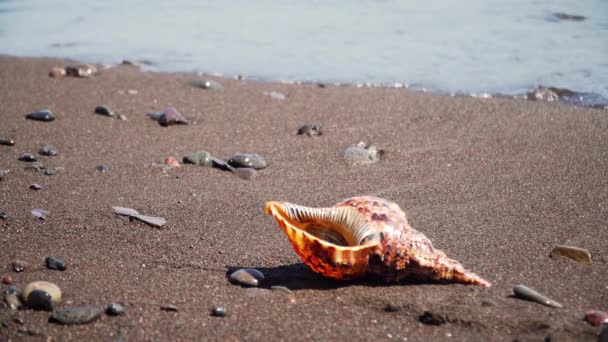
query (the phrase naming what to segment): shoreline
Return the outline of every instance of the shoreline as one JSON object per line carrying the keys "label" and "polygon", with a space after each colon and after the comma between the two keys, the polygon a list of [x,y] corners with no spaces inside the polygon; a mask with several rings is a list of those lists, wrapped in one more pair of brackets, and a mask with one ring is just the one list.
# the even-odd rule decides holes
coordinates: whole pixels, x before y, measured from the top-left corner
{"label": "shoreline", "polygon": [[[0,322],[9,322],[0,331],[1,338],[104,339],[215,340],[335,340],[350,337],[356,340],[439,340],[546,339],[595,341],[602,328],[583,322],[586,309],[608,310],[606,241],[608,140],[608,118],[603,110],[500,98],[449,97],[390,88],[363,88],[258,82],[180,73],[150,73],[126,65],[102,70],[93,78],[49,78],[50,68],[73,64],[63,59],[0,57],[1,136],[15,140],[14,146],[0,146],[0,168],[11,170],[0,182],[0,209],[9,217],[0,221],[0,276],[9,275],[21,290],[32,281],[45,280],[57,283],[65,295],[58,308],[88,305],[103,308],[111,302],[121,302],[127,311],[120,317],[103,316],[93,323],[71,326],[48,323],[49,312],[0,308]],[[322,208],[356,195],[374,195],[396,202],[405,212],[412,227],[424,233],[441,250],[493,284],[490,288],[429,283],[382,284],[366,282],[338,282],[322,278],[304,266],[271,216],[263,214],[264,202],[278,200]],[[261,154],[269,164],[250,180],[213,168],[189,165],[165,171],[152,165],[170,156],[178,159],[200,149],[225,160],[237,152]],[[344,162],[344,149],[362,140],[387,152],[377,164],[356,166]],[[244,288],[230,283],[226,275],[236,268],[258,268],[266,277],[260,288]],[[562,303],[562,310],[511,297],[513,287],[522,283]],[[548,257],[554,245],[572,245],[590,250],[594,263],[586,266],[564,258]],[[115,216],[111,206],[131,207],[146,215],[164,217],[168,223],[161,229]],[[176,107],[191,124],[162,127],[145,113]],[[45,166],[60,171],[51,177],[26,168],[27,163],[17,160],[23,152],[34,153]],[[24,114],[47,107],[57,115],[54,122],[26,121]],[[67,271],[52,271],[43,266],[46,256],[55,256],[67,262]],[[126,122],[92,113],[98,105],[105,105],[126,116]],[[295,134],[306,122],[319,124],[324,134],[312,137]],[[219,81],[223,89],[203,89],[191,86],[193,80]],[[57,156],[47,157],[36,154],[42,144],[57,148]],[[29,211],[38,207],[50,212],[44,221],[37,221]],[[228,317],[213,317],[209,312],[213,306],[226,307]],[[30,264],[18,274],[10,266],[17,259]],[[294,300],[271,286],[287,286],[294,294]],[[268,95],[272,91],[285,95],[283,100]],[[176,306],[177,311],[159,310],[166,305]],[[28,188],[32,182],[43,186],[37,191]],[[107,172],[98,172],[99,164],[107,165]],[[430,314],[433,324],[423,322]]]}

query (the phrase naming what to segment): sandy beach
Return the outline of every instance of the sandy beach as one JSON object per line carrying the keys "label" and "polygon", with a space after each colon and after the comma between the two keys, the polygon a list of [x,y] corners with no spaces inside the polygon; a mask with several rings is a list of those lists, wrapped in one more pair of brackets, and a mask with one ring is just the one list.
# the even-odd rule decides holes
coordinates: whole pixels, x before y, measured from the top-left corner
{"label": "sandy beach", "polygon": [[[125,314],[114,317],[106,315],[89,324],[66,326],[48,322],[50,312],[0,307],[0,340],[105,341],[265,341],[269,340],[506,341],[595,341],[602,328],[583,321],[587,309],[608,311],[608,111],[521,100],[439,96],[402,89],[262,82],[181,74],[143,72],[131,65],[117,65],[89,78],[52,78],[47,75],[52,67],[78,64],[72,61],[1,56],[0,61],[0,136],[15,140],[15,146],[0,146],[0,169],[11,170],[0,181],[0,210],[8,216],[0,221],[0,276],[10,275],[19,289],[36,280],[50,281],[61,287],[63,299],[56,308],[123,303]],[[356,195],[371,195],[389,199],[403,208],[411,225],[431,239],[435,246],[493,284],[490,288],[452,284],[418,283],[384,284],[372,281],[340,282],[322,278],[303,265],[272,217],[263,213],[265,201],[280,200],[321,208]],[[223,160],[236,153],[259,153],[269,164],[249,181],[215,168],[189,165],[166,171],[152,165],[172,156],[181,162],[183,155],[202,149]],[[344,149],[362,140],[387,151],[379,163],[363,166],[350,165],[343,160]],[[564,308],[557,309],[512,297],[512,287],[522,283],[560,302]],[[228,274],[237,268],[256,268],[266,276],[259,288],[246,288],[229,283]],[[557,244],[587,248],[594,262],[587,266],[565,258],[549,258],[549,253]],[[114,215],[113,206],[134,208],[146,215],[165,217],[167,224],[161,229]],[[144,114],[175,106],[192,124],[163,127]],[[33,153],[44,166],[60,171],[47,177],[17,159],[23,152]],[[26,121],[25,114],[47,108],[57,116],[53,122]],[[320,124],[323,134],[314,138],[295,134],[300,126],[308,123]],[[126,122],[93,113],[97,105],[106,105],[127,117]],[[66,271],[48,270],[44,263],[47,256],[62,258],[68,266]],[[224,88],[205,90],[191,85],[192,80],[216,80]],[[59,153],[51,158],[37,155],[41,145],[53,146]],[[29,212],[36,207],[50,212],[45,220],[38,220]],[[16,259],[30,264],[23,272],[14,272],[11,265]],[[214,317],[209,312],[215,305],[227,309],[227,317]],[[282,101],[263,94],[272,90],[286,95]],[[435,324],[420,322],[425,312],[435,318]],[[294,294],[269,289],[273,286],[287,286]],[[38,182],[43,188],[35,192],[27,186]],[[108,172],[97,171],[100,164],[108,165]],[[159,309],[172,304],[178,311]]]}

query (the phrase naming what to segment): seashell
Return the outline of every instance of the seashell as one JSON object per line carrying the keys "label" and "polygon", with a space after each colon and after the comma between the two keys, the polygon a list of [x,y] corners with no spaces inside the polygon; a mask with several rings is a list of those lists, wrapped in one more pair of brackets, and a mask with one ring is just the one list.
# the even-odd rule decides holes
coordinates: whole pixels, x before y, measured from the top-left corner
{"label": "seashell", "polygon": [[550,257],[564,257],[569,258],[583,264],[587,265],[591,265],[592,263],[591,255],[589,251],[585,249],[571,246],[557,245],[552,250],[550,253]]}
{"label": "seashell", "polygon": [[266,202],[265,212],[272,215],[285,233],[297,254],[312,270],[324,276],[341,280],[348,280],[366,277],[376,277],[388,282],[399,281],[403,279],[415,279],[478,285],[490,287],[491,284],[477,275],[467,270],[458,262],[447,257],[445,253],[433,247],[431,241],[408,224],[406,216],[397,204],[380,198],[363,196],[350,198],[329,208],[311,208],[284,202]]}
{"label": "seashell", "polygon": [[524,285],[517,285],[513,287],[513,292],[516,297],[527,300],[536,302],[550,307],[557,308],[563,308],[562,304]]}

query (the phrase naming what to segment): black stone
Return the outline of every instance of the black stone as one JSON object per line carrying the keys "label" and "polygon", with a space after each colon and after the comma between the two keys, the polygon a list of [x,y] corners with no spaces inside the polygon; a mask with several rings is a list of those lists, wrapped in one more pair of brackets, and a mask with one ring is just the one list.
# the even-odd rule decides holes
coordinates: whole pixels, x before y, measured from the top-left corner
{"label": "black stone", "polygon": [[46,267],[52,270],[56,270],[63,271],[67,269],[67,267],[64,261],[60,259],[49,256],[45,260]]}
{"label": "black stone", "polygon": [[46,145],[42,147],[41,147],[39,151],[39,154],[45,156],[55,156],[57,155],[57,151],[52,147]]}
{"label": "black stone", "polygon": [[387,312],[397,312],[401,309],[399,307],[392,304],[388,304],[384,307],[384,311]]}
{"label": "black stone", "polygon": [[117,303],[112,303],[107,306],[105,311],[107,315],[114,316],[122,315],[125,311],[124,307],[121,304]]}
{"label": "black stone", "polygon": [[160,307],[160,310],[165,311],[177,312],[178,310],[178,309],[175,305],[167,304],[169,305],[164,305]]}
{"label": "black stone", "polygon": [[444,324],[448,322],[446,318],[439,314],[428,311],[424,311],[424,313],[423,314],[419,316],[419,321],[424,324],[431,325],[440,325]]}
{"label": "black stone", "polygon": [[224,171],[232,171],[233,169],[232,167],[222,160],[217,158],[211,158],[212,163],[212,167],[220,169]]}
{"label": "black stone", "polygon": [[36,162],[37,160],[35,156],[31,153],[22,153],[18,159],[21,161],[30,162]]}
{"label": "black stone", "polygon": [[598,337],[598,342],[608,342],[608,325],[605,325],[602,331]]}
{"label": "black stone", "polygon": [[38,111],[30,113],[26,115],[26,118],[32,120],[48,122],[55,120],[55,115],[49,110],[40,110],[42,111]]}
{"label": "black stone", "polygon": [[8,218],[8,216],[6,212],[0,212],[0,219],[4,220]]}
{"label": "black stone", "polygon": [[69,308],[65,308],[54,312],[50,317],[50,321],[53,322],[66,325],[75,324],[83,324],[92,322],[100,318],[103,312],[100,308],[96,307],[73,307]]}
{"label": "black stone", "polygon": [[29,295],[27,299],[26,305],[30,308],[35,310],[39,310],[52,311],[54,304],[51,295],[47,292],[43,290],[33,290]]}
{"label": "black stone", "polygon": [[251,154],[239,153],[232,156],[227,162],[230,166],[238,168],[241,167],[245,167],[252,168],[258,170],[266,168],[267,164],[263,157],[257,154],[253,153]]}
{"label": "black stone", "polygon": [[321,129],[320,125],[314,124],[305,124],[299,128],[297,134],[300,135],[306,135],[311,137],[315,136],[319,136],[322,135]]}
{"label": "black stone", "polygon": [[15,141],[14,140],[3,137],[0,137],[0,145],[10,146],[14,146],[15,145]]}
{"label": "black stone", "polygon": [[228,313],[227,312],[226,308],[222,307],[213,307],[211,313],[213,316],[218,317],[226,317]]}
{"label": "black stone", "polygon": [[100,105],[95,108],[94,111],[97,114],[113,117],[115,116],[115,113],[108,107],[104,105]]}
{"label": "black stone", "polygon": [[104,164],[102,164],[97,167],[97,170],[103,173],[108,172],[109,170],[108,166]]}

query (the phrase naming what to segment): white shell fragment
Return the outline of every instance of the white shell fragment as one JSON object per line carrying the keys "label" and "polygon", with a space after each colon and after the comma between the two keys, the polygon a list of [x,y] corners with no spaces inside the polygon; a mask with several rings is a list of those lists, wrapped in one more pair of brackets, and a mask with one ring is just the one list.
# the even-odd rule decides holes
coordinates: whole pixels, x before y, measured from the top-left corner
{"label": "white shell fragment", "polygon": [[165,218],[149,216],[140,214],[137,210],[131,208],[119,207],[113,207],[116,214],[131,217],[153,226],[160,227],[164,226],[167,222]]}
{"label": "white shell fragment", "polygon": [[524,285],[516,285],[513,289],[514,295],[519,298],[537,302],[544,305],[555,308],[562,308],[562,304],[555,301]]}
{"label": "white shell fragment", "polygon": [[585,249],[571,246],[558,245],[553,248],[550,254],[550,257],[564,257],[569,258],[578,262],[587,265],[591,265],[592,263],[591,255],[589,251]]}

